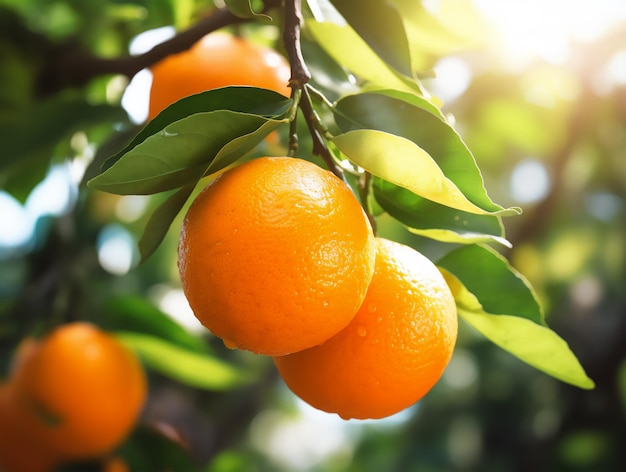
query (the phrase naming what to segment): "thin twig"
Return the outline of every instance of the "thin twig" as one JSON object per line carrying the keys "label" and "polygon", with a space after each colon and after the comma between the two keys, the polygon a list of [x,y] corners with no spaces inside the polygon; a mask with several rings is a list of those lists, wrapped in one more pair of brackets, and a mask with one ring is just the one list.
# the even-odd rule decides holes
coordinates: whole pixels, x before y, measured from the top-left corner
{"label": "thin twig", "polygon": [[301,96],[299,104],[313,142],[313,154],[321,157],[332,172],[340,178],[344,179],[343,171],[335,162],[323,138],[321,121],[313,108],[310,96],[307,89],[307,85],[311,77],[301,52],[300,33],[303,21],[301,9],[301,0],[285,0],[285,24],[283,34],[284,45],[291,65],[291,76],[289,84],[292,90],[301,89]]}
{"label": "thin twig", "polygon": [[330,151],[327,146],[322,134],[322,125],[319,117],[312,106],[311,99],[308,93],[307,87],[302,88],[302,96],[300,102],[300,107],[303,112],[303,115],[313,142],[313,154],[321,157],[324,161],[329,169],[336,175],[343,180],[345,180],[343,169],[339,166],[335,162]]}
{"label": "thin twig", "polygon": [[283,41],[289,60],[291,67],[291,76],[289,84],[291,88],[302,88],[310,80],[311,75],[302,56],[300,40],[300,32],[303,21],[301,9],[301,0],[286,0],[284,5],[285,15],[285,24],[283,34]]}

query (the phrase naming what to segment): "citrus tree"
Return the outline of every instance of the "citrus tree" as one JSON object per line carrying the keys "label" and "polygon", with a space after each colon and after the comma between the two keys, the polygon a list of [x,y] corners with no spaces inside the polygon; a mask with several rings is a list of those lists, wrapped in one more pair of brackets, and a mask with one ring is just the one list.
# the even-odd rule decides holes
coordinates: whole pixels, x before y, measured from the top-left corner
{"label": "citrus tree", "polygon": [[[469,31],[455,30],[417,1],[278,1],[170,2],[153,0],[123,3],[100,0],[88,4],[1,1],[3,75],[0,178],[5,191],[23,202],[58,160],[70,160],[80,176],[72,211],[52,222],[43,220],[36,232],[41,238],[19,258],[16,288],[7,295],[1,330],[7,391],[19,385],[30,359],[15,361],[19,343],[32,336],[45,340],[63,326],[83,321],[115,334],[116,340],[140,358],[152,382],[146,410],[158,403],[159,385],[181,385],[203,393],[203,408],[222,426],[220,440],[203,455],[202,438],[182,438],[152,411],[106,450],[64,458],[63,467],[104,467],[119,456],[134,470],[226,470],[230,458],[241,466],[246,459],[214,455],[236,443],[247,423],[262,406],[279,373],[294,392],[315,407],[349,418],[381,418],[405,409],[429,393],[450,361],[457,339],[457,315],[466,333],[480,336],[545,375],[584,390],[595,387],[566,341],[547,324],[538,293],[507,257],[514,246],[505,233],[508,222],[521,218],[522,209],[494,202],[481,169],[481,158],[426,84],[437,61],[468,46],[474,38]],[[135,266],[123,277],[104,271],[97,258],[102,228],[119,219],[114,209],[133,200],[144,205],[141,217],[118,222],[116,229],[137,234]],[[182,286],[196,317],[209,329],[192,332],[157,308],[149,291],[165,281]],[[131,120],[120,103],[128,81],[147,68],[153,71],[148,120]],[[140,33],[173,23],[177,33],[146,52],[127,56],[127,45]],[[300,178],[325,194],[299,191]],[[13,396],[6,394],[0,407],[10,411]],[[266,162],[282,164],[269,172],[262,167]],[[381,383],[393,386],[368,397]],[[36,422],[51,412],[36,411]]]}

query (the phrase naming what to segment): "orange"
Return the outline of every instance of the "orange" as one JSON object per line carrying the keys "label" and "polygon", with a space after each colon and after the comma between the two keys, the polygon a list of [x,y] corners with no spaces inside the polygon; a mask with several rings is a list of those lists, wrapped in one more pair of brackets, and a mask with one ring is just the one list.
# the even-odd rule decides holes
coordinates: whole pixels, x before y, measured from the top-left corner
{"label": "orange", "polygon": [[23,364],[36,350],[38,343],[37,339],[33,337],[26,337],[20,341],[13,355],[10,366],[10,372],[11,376],[14,372],[19,370]]}
{"label": "orange", "polygon": [[348,324],[362,303],[374,270],[375,254],[375,238],[363,209],[347,184],[330,172],[302,159],[286,157],[264,157],[254,159],[225,172],[203,190],[191,205],[183,222],[179,244],[179,270],[185,294],[197,318],[229,347],[244,349],[260,354],[281,355],[301,350],[323,342]]}
{"label": "orange", "polygon": [[169,56],[152,67],[153,80],[150,92],[149,107],[149,119],[154,118],[160,111],[181,98],[208,90],[231,85],[253,86],[273,90],[288,97],[291,90],[288,86],[290,75],[290,67],[285,58],[273,49],[253,43],[245,39],[223,32],[214,32],[205,36],[189,49],[180,53]]}
{"label": "orange", "polygon": [[147,389],[145,375],[141,365],[135,355],[111,335],[88,323],[76,322],[59,327],[40,340],[29,354],[23,358],[9,381],[12,399],[21,424],[29,433],[38,446],[51,449],[63,460],[73,460],[93,458],[109,452],[123,440],[133,427],[144,404]]}
{"label": "orange", "polygon": [[124,461],[121,457],[115,456],[110,458],[109,458],[103,463],[102,472],[130,472],[130,468],[126,461]]}
{"label": "orange", "polygon": [[43,447],[38,440],[26,426],[22,419],[22,412],[15,401],[14,396],[9,384],[1,384],[0,389],[0,471],[7,472],[50,472],[58,462],[58,458],[49,448]]}
{"label": "orange", "polygon": [[273,359],[278,371],[289,388],[302,399],[317,409],[339,414],[343,418],[372,419],[385,417],[401,411],[421,399],[437,382],[451,358],[457,335],[457,317],[454,299],[442,275],[430,260],[413,249],[398,243],[378,238],[375,273],[362,306],[352,321],[346,328],[323,344],[304,351]]}

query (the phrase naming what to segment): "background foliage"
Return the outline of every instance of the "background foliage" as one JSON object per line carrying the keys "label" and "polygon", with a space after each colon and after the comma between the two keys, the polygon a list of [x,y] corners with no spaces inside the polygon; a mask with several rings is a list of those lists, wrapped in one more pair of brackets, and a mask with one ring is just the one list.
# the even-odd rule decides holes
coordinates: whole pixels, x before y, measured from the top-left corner
{"label": "background foliage", "polygon": [[[270,360],[228,349],[194,325],[182,300],[175,262],[178,218],[161,244],[162,220],[148,220],[155,209],[174,218],[194,187],[173,185],[151,196],[113,195],[85,187],[107,158],[120,152],[142,128],[140,93],[126,86],[136,71],[123,59],[138,34],[168,25],[184,31],[214,7],[213,2],[152,0],[121,1],[1,0],[0,7],[0,356],[3,374],[18,340],[37,329],[73,319],[89,319],[115,332],[138,352],[150,370],[151,397],[140,426],[119,452],[137,470],[246,470],[403,471],[624,470],[626,457],[619,439],[625,437],[626,382],[625,207],[626,89],[623,22],[591,41],[579,43],[566,59],[502,57],[487,22],[488,13],[471,2],[386,2],[332,1],[363,39],[377,46],[375,53],[356,46],[351,32],[330,23],[308,24],[303,33],[303,51],[317,88],[332,101],[357,89],[344,67],[370,82],[370,93],[339,100],[335,122],[342,134],[333,144],[346,153],[360,153],[361,138],[378,139],[380,132],[423,133],[414,140],[433,143],[428,153],[437,154],[436,144],[455,142],[460,154],[466,144],[476,157],[491,198],[506,208],[522,206],[524,215],[503,220],[513,248],[497,247],[534,286],[549,326],[567,342],[597,387],[589,391],[569,386],[517,360],[462,322],[458,348],[443,379],[418,406],[383,422],[344,422],[301,405],[279,382]],[[446,254],[450,233],[465,235],[451,214],[381,178],[373,183],[380,234],[410,244],[436,259]],[[398,115],[397,103],[416,91],[401,75],[416,69],[445,116],[453,116],[458,139],[423,110],[427,101]],[[238,25],[239,33],[281,49],[278,27],[262,18],[260,23]],[[484,241],[503,237],[499,219],[489,215],[464,221]],[[249,131],[281,123],[289,109],[279,100],[262,119],[249,118]],[[442,260],[444,269],[476,260],[479,246],[462,246],[463,255]],[[410,40],[406,51],[390,5],[413,13],[402,29]],[[263,142],[252,155],[285,153],[284,144]],[[311,13],[330,15],[326,2],[311,2]],[[242,112],[234,106],[252,107],[249,100],[232,104],[228,116]],[[523,346],[532,351],[537,334],[531,333]],[[472,202],[490,207],[482,195],[473,195]],[[248,2],[226,2],[244,10]],[[155,252],[140,264],[141,252]],[[96,58],[111,58],[105,69]],[[432,234],[433,225],[448,232]],[[595,9],[587,5],[590,23]],[[301,138],[301,150],[312,144]]]}

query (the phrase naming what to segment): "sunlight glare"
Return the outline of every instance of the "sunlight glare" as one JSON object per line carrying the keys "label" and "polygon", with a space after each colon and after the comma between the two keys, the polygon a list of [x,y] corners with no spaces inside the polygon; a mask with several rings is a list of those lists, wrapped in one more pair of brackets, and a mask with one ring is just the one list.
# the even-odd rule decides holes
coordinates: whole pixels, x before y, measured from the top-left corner
{"label": "sunlight glare", "polygon": [[34,221],[29,216],[26,210],[22,207],[18,201],[9,194],[0,190],[0,211],[3,223],[0,226],[0,248],[6,247],[9,248],[19,247],[27,244],[31,237],[34,229]]}
{"label": "sunlight glare", "polygon": [[596,71],[592,85],[595,92],[599,95],[605,95],[611,93],[616,88],[626,86],[626,48],[613,54],[606,64],[600,70]]}
{"label": "sunlight glare", "polygon": [[472,72],[468,65],[461,59],[454,57],[448,57],[441,60],[436,64],[434,69],[436,76],[429,84],[429,90],[436,96],[443,100],[444,104],[450,102],[461,96],[467,89],[471,83],[472,77]]}
{"label": "sunlight glare", "polygon": [[607,74],[612,83],[622,86],[626,85],[626,50],[622,50],[614,55],[611,59],[607,65]]}
{"label": "sunlight glare", "polygon": [[568,60],[572,54],[576,43],[593,41],[622,21],[626,20],[626,3],[622,0],[599,0],[592,2],[577,0],[514,0],[503,2],[496,0],[473,0],[479,11],[495,29],[500,39],[493,42],[497,46],[505,64],[514,68],[523,66],[537,58],[552,64],[561,64]]}

